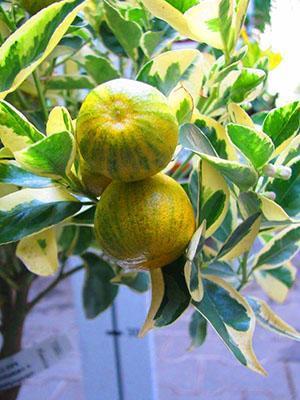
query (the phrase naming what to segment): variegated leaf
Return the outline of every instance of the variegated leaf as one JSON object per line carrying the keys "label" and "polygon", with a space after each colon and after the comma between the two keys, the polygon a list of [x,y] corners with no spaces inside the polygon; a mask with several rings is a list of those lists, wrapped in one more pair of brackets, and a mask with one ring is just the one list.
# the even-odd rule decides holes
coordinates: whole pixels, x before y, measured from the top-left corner
{"label": "variegated leaf", "polygon": [[254,266],[255,270],[264,270],[273,269],[281,266],[293,258],[298,251],[298,243],[300,243],[300,226],[290,226],[272,238],[259,252],[256,256],[254,262]]}
{"label": "variegated leaf", "polygon": [[236,78],[230,88],[230,100],[235,103],[241,103],[245,101],[253,101],[261,92],[263,87],[263,83],[266,77],[266,73],[263,70],[251,68],[243,68],[236,76]]}
{"label": "variegated leaf", "polygon": [[206,221],[206,237],[212,236],[217,229],[221,226],[226,216],[229,206],[230,194],[228,186],[225,180],[218,170],[205,160],[202,160],[200,164],[200,209],[199,213],[200,221]]}
{"label": "variegated leaf", "polygon": [[255,326],[255,316],[253,311],[243,296],[229,284],[220,278],[212,275],[206,275],[203,281],[204,285],[204,296],[201,302],[193,302],[194,307],[201,313],[212,326],[228,348],[233,354],[239,362],[256,372],[266,375],[265,371],[255,356],[252,346],[252,342]]}
{"label": "variegated leaf", "polygon": [[266,302],[253,296],[247,298],[250,305],[255,313],[257,321],[262,327],[278,334],[294,340],[300,341],[300,332],[295,329],[279,317],[269,306]]}
{"label": "variegated leaf", "polygon": [[57,271],[58,267],[58,259],[56,237],[55,230],[54,228],[50,228],[31,236],[23,238],[18,244],[16,251],[17,257],[24,263],[28,270],[29,270],[35,274],[42,276],[48,276],[53,274]]}
{"label": "variegated leaf", "polygon": [[169,100],[169,104],[175,115],[179,125],[190,122],[191,120],[194,107],[194,103],[193,99],[191,95],[185,88],[181,82],[180,85],[174,88],[170,94],[168,98]]}
{"label": "variegated leaf", "polygon": [[167,96],[169,96],[174,89],[183,86],[193,98],[194,106],[198,103],[206,61],[202,54],[197,49],[185,49],[181,50],[168,51],[154,58],[144,65],[138,74],[137,79],[153,86],[157,88]]}
{"label": "variegated leaf", "polygon": [[64,0],[55,3],[44,9],[39,13],[32,17],[7,39],[0,49],[0,98],[4,98],[9,93],[17,89],[20,85],[45,59],[53,50],[66,32],[79,11],[84,7],[85,0]]}
{"label": "variegated leaf", "polygon": [[242,107],[237,104],[231,102],[228,106],[228,110],[231,121],[232,122],[236,124],[247,126],[254,129],[255,128],[255,124],[247,113]]}
{"label": "variegated leaf", "polygon": [[0,138],[4,146],[12,152],[20,150],[44,138],[44,135],[35,128],[20,112],[7,102],[3,100],[0,100]]}
{"label": "variegated leaf", "polygon": [[246,252],[250,250],[259,232],[261,221],[261,213],[256,213],[248,218],[240,224],[230,236],[225,243],[219,252],[217,256],[220,259],[224,261],[228,261],[240,256]]}
{"label": "variegated leaf", "polygon": [[177,320],[190,304],[191,297],[185,282],[183,271],[185,261],[183,256],[174,262],[162,268],[151,271],[152,295],[152,302],[145,322],[141,330],[139,335],[143,336],[151,329],[155,327],[162,327],[171,324]]}
{"label": "variegated leaf", "polygon": [[212,118],[206,116],[201,114],[198,110],[195,110],[191,122],[195,124],[208,138],[219,156],[222,158],[234,161],[237,160],[237,156],[236,151],[230,140],[226,131],[224,127],[218,122]]}
{"label": "variegated leaf", "polygon": [[3,244],[19,240],[25,237],[42,231],[50,227],[55,225],[69,217],[75,214],[81,209],[82,205],[77,199],[62,188],[52,187],[53,188],[33,189],[25,189],[6,195],[0,199],[0,243]]}
{"label": "variegated leaf", "polygon": [[247,190],[256,184],[258,177],[254,169],[248,166],[235,161],[226,160],[218,157],[217,154],[209,140],[203,132],[193,124],[185,124],[180,129],[180,142],[183,147],[199,155],[200,157],[208,162],[226,178],[227,178],[235,184],[242,190]]}
{"label": "variegated leaf", "polygon": [[204,343],[207,333],[207,322],[205,318],[197,311],[194,311],[189,326],[189,333],[192,340],[190,345],[189,350],[191,350],[202,345]]}
{"label": "variegated leaf", "polygon": [[292,222],[292,221],[288,215],[284,210],[283,208],[279,206],[276,202],[262,195],[258,195],[261,202],[261,210],[265,218],[269,221],[278,222],[282,222],[287,224]]}
{"label": "variegated leaf", "polygon": [[112,3],[107,2],[109,1],[104,1],[104,7],[106,19],[109,26],[116,38],[122,46],[128,55],[131,59],[136,59],[138,55],[137,48],[139,47],[140,41],[142,35],[142,31],[139,25],[135,21],[131,21],[124,18],[117,8],[113,7]]}
{"label": "variegated leaf", "polygon": [[2,183],[11,184],[22,187],[35,188],[44,187],[48,187],[53,185],[53,181],[49,178],[38,176],[24,169],[17,165],[16,161],[6,161],[2,160],[4,161],[0,161],[0,182]]}
{"label": "variegated leaf", "polygon": [[[179,9],[173,6],[172,2],[164,0],[143,0],[143,3],[150,12],[156,17],[161,19],[165,21],[182,35],[187,36],[193,39],[194,38],[192,33],[190,30],[182,9]],[[191,0],[190,5],[194,5],[199,2]],[[185,7],[184,11],[186,11]]]}
{"label": "variegated leaf", "polygon": [[2,147],[0,150],[0,159],[13,159],[14,157],[12,152],[6,147]]}
{"label": "variegated leaf", "polygon": [[300,102],[297,101],[271,111],[270,111],[264,121],[263,126],[263,131],[268,134],[274,143],[276,150],[275,155],[279,155],[281,151],[285,149],[291,141],[295,135],[299,127],[300,119]]}
{"label": "variegated leaf", "polygon": [[151,305],[149,310],[145,321],[141,329],[140,328],[139,336],[142,337],[149,331],[154,328],[155,324],[154,318],[162,302],[165,290],[164,287],[164,281],[162,271],[161,269],[155,269],[150,271],[151,279],[151,293],[152,291]]}
{"label": "variegated leaf", "polygon": [[300,216],[300,205],[299,201],[300,191],[300,157],[298,153],[298,157],[292,158],[292,160],[286,165],[291,168],[292,173],[290,179],[286,180],[278,179],[274,179],[267,185],[266,190],[276,193],[276,201],[285,211],[290,217],[296,217],[296,218]]}
{"label": "variegated leaf", "polygon": [[46,132],[48,136],[52,135],[53,134],[66,131],[71,133],[74,134],[74,125],[71,117],[68,111],[65,107],[57,106],[52,109],[49,115],[46,127]]}
{"label": "variegated leaf", "polygon": [[46,137],[40,141],[30,146],[23,150],[14,153],[16,160],[27,170],[39,175],[53,178],[54,179],[65,177],[69,174],[74,160],[76,151],[74,138],[70,132],[59,132]]}
{"label": "variegated leaf", "polygon": [[203,288],[200,267],[195,259],[197,255],[204,243],[206,221],[204,220],[203,222],[194,234],[190,242],[186,255],[186,261],[184,267],[184,272],[186,283],[190,293],[193,300],[197,301],[201,301],[203,294]]}
{"label": "variegated leaf", "polygon": [[242,125],[234,124],[228,124],[227,127],[228,134],[231,140],[234,144],[245,156],[252,164],[256,169],[262,168],[268,161],[272,155],[275,149],[274,145],[272,141],[267,135],[260,131],[253,128],[247,127]]}
{"label": "variegated leaf", "polygon": [[261,287],[266,294],[273,300],[279,303],[283,303],[286,299],[290,289],[295,281],[296,277],[296,269],[290,262],[284,265],[273,269],[262,270],[258,270],[254,272],[254,276],[257,282]]}

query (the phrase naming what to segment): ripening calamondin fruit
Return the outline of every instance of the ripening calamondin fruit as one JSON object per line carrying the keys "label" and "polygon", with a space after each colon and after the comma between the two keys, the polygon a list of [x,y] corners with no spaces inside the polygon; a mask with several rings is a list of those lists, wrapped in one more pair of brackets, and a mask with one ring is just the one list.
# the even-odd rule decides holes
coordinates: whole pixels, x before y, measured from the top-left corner
{"label": "ripening calamondin fruit", "polygon": [[162,170],[170,162],[178,141],[178,124],[165,96],[155,88],[147,84],[127,79],[116,79],[100,85],[90,92],[83,103],[77,119],[76,139],[82,157],[94,171],[103,175],[108,178],[127,182],[140,180],[151,176]]}
{"label": "ripening calamondin fruit", "polygon": [[132,268],[152,269],[164,266],[175,260],[182,254],[189,242],[195,230],[195,220],[192,206],[187,195],[180,185],[173,179],[164,174],[160,173],[154,176],[141,181],[127,183],[114,180],[105,190],[98,203],[94,220],[96,236],[103,251],[118,261],[121,266]]}

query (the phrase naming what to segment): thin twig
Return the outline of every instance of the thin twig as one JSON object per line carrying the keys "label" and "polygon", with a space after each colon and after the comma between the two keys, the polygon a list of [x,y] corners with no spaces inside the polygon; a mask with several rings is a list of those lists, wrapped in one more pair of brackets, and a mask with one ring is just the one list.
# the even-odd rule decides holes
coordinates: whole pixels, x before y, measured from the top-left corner
{"label": "thin twig", "polygon": [[76,267],[65,273],[60,273],[47,288],[40,292],[32,301],[28,303],[27,308],[27,313],[30,312],[33,307],[43,298],[50,292],[62,281],[77,272],[83,269],[85,265],[81,265],[77,267]]}

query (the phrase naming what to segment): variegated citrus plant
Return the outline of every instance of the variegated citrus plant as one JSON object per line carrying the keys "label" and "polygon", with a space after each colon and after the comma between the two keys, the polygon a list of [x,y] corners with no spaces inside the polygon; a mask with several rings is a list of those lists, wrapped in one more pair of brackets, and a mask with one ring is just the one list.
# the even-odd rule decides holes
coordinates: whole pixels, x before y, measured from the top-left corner
{"label": "variegated citrus plant", "polygon": [[[287,337],[300,340],[300,333],[277,316],[265,301],[242,292],[249,283],[256,282],[272,300],[283,303],[295,280],[296,269],[292,262],[300,243],[300,140],[299,129],[300,103],[296,101],[277,108],[267,90],[268,73],[280,60],[280,56],[262,49],[247,33],[245,23],[248,0],[152,0],[122,1],[68,0],[39,2],[28,0],[3,2],[0,8],[0,144],[0,294],[2,347],[0,357],[4,358],[20,350],[24,321],[34,306],[60,282],[83,268],[86,276],[83,292],[83,301],[87,317],[94,318],[112,304],[122,284],[142,293],[152,286],[152,304],[140,334],[144,335],[150,329],[171,324],[189,308],[194,310],[190,325],[192,347],[200,346],[205,340],[207,324],[211,325],[238,361],[256,372],[266,374],[251,348],[256,321],[264,327]],[[55,275],[50,285],[33,298],[28,293],[37,276]],[[5,392],[6,399],[16,399],[19,387]],[[128,267],[145,267],[148,271],[122,269]],[[174,179],[156,173],[160,170]]]}

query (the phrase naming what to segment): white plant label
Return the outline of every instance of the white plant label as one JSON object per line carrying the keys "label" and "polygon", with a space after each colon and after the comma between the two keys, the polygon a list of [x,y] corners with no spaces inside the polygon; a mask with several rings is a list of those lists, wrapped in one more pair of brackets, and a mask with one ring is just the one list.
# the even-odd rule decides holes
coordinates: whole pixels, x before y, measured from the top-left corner
{"label": "white plant label", "polygon": [[0,391],[18,386],[25,380],[42,371],[47,369],[61,360],[71,351],[72,347],[70,341],[66,335],[62,335],[47,339],[39,344],[15,354],[0,361]]}

